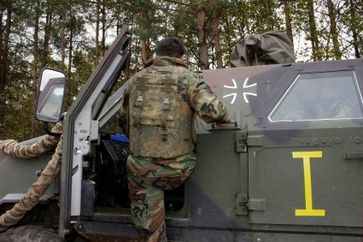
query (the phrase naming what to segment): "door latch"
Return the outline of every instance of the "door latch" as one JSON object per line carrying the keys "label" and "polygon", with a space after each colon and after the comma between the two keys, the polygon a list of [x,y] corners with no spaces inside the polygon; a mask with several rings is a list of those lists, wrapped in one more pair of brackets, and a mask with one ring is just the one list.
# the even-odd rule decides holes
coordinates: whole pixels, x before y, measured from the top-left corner
{"label": "door latch", "polygon": [[235,199],[235,214],[241,216],[248,215],[248,198],[246,193],[237,193]]}

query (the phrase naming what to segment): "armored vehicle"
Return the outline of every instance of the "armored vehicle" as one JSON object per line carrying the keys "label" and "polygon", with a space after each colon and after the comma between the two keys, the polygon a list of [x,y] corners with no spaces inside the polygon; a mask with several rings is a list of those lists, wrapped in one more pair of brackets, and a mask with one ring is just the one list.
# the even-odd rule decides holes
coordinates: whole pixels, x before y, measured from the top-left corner
{"label": "armored vehicle", "polygon": [[[197,126],[197,148],[198,165],[194,173],[184,186],[166,193],[167,225],[168,238],[173,241],[236,241],[275,242],[279,241],[354,242],[362,241],[363,231],[363,140],[363,59],[351,60],[267,65],[202,71],[203,78],[228,107],[228,111],[235,122],[221,126],[199,122]],[[123,135],[106,132],[109,121],[117,116],[125,85],[111,95],[110,90],[124,68],[129,53],[127,47],[127,32],[125,29],[117,38],[65,116],[63,132],[61,173],[56,181],[39,200],[38,204],[20,222],[22,228],[26,225],[57,227],[59,238],[72,240],[76,236],[92,241],[106,241],[137,238],[137,233],[131,222],[127,192],[125,162],[128,154],[127,141]],[[0,205],[3,212],[19,200],[49,160],[51,153],[25,161],[0,153]],[[61,102],[56,98],[46,98],[53,89],[42,83],[39,98],[37,114],[44,121],[58,121],[60,111],[55,114],[48,110],[60,110]],[[57,78],[42,76],[46,83]],[[15,226],[2,234],[17,231]],[[58,91],[56,96],[61,96],[64,92]],[[36,139],[27,142],[35,143]]]}

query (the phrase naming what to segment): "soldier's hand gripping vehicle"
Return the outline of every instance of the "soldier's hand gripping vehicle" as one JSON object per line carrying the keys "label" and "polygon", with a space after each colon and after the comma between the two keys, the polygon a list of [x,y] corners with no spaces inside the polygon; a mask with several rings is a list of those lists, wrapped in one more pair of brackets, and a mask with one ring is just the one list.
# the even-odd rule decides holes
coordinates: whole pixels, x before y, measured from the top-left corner
{"label": "soldier's hand gripping vehicle", "polygon": [[[363,83],[363,59],[351,60],[267,65],[203,71],[202,76],[228,107],[229,114],[235,122],[221,126],[200,122],[197,128],[197,147],[198,165],[190,180],[182,187],[166,193],[167,227],[168,238],[175,241],[314,241],[318,242],[331,241],[361,241],[363,234],[363,106],[362,92]],[[127,32],[125,28],[106,54],[65,116],[62,140],[61,173],[56,181],[39,200],[38,204],[19,222],[23,226],[10,228],[5,234],[28,225],[57,227],[59,239],[72,239],[74,235],[93,241],[110,241],[116,238],[138,238],[131,222],[124,164],[127,157],[127,141],[123,135],[110,134],[106,132],[109,121],[117,115],[125,85],[110,96],[111,88],[123,70],[129,54]],[[30,184],[34,182],[52,154],[48,152],[37,158],[25,161],[0,153],[0,205],[3,212],[20,200]],[[46,121],[58,121],[61,111],[63,91],[63,81],[54,81],[65,77],[48,70],[38,96],[37,116]],[[39,234],[39,227],[29,226]],[[36,142],[39,138],[27,142]]]}

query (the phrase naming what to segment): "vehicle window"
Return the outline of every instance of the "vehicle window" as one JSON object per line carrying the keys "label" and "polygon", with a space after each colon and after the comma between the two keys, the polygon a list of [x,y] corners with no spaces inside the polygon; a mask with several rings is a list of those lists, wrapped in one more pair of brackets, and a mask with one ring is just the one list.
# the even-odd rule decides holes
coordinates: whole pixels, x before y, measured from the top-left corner
{"label": "vehicle window", "polygon": [[312,121],[316,120],[339,119],[350,119],[363,118],[362,98],[354,72],[350,71],[342,72],[317,73],[307,74],[303,74],[299,75],[269,115],[270,122],[287,121],[303,121],[307,120]]}

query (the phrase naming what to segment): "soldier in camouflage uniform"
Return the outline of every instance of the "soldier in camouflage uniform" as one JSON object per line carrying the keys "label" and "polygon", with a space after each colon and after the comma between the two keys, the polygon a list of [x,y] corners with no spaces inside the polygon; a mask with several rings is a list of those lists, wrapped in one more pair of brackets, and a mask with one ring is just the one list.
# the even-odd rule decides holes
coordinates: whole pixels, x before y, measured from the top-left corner
{"label": "soldier in camouflage uniform", "polygon": [[183,184],[193,171],[196,164],[196,157],[194,153],[195,137],[194,123],[196,114],[207,122],[214,122],[224,123],[229,121],[226,108],[218,99],[199,75],[188,70],[183,60],[185,50],[183,45],[177,38],[166,38],[159,43],[156,49],[156,58],[151,60],[148,67],[136,74],[130,79],[128,88],[124,96],[122,111],[126,114],[127,120],[131,154],[128,159],[127,163],[129,194],[131,201],[131,207],[132,219],[136,227],[140,229],[143,241],[167,241],[165,227],[164,191],[175,188]]}

